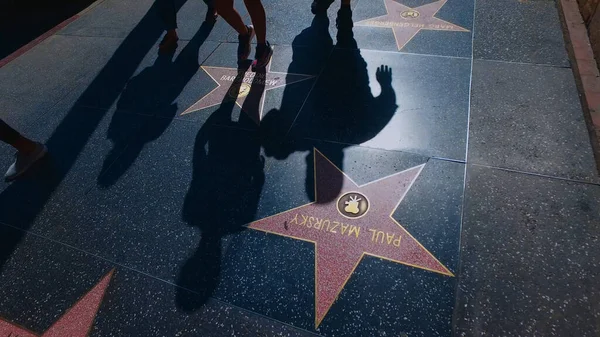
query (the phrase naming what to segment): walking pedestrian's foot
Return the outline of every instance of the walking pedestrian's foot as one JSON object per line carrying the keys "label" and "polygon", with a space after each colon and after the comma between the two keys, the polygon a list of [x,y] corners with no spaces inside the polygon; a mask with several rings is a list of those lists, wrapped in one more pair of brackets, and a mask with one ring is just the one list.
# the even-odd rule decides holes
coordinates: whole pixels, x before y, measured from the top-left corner
{"label": "walking pedestrian's foot", "polygon": [[246,34],[242,34],[238,35],[238,62],[246,61],[250,55],[251,49],[251,42],[255,34],[254,29],[252,25],[248,25],[247,28],[248,32]]}
{"label": "walking pedestrian's foot", "polygon": [[255,59],[252,64],[252,71],[256,71],[259,69],[263,69],[267,66],[271,59],[273,53],[273,49],[269,43],[270,42],[265,42],[267,43],[257,45]]}
{"label": "walking pedestrian's foot", "polygon": [[314,15],[321,14],[325,13],[333,2],[335,0],[314,0],[311,5],[311,11]]}
{"label": "walking pedestrian's foot", "polygon": [[36,143],[36,147],[30,152],[25,153],[21,151],[16,153],[15,157],[16,157],[15,161],[9,168],[5,175],[5,181],[9,182],[14,180],[20,176],[24,173],[36,162],[40,159],[47,153],[47,149],[45,145],[40,143]]}
{"label": "walking pedestrian's foot", "polygon": [[207,12],[205,18],[205,22],[210,23],[215,23],[217,19],[218,16],[216,8],[212,7],[207,8]]}
{"label": "walking pedestrian's foot", "polygon": [[176,32],[167,32],[163,38],[159,45],[159,52],[166,52],[174,50],[177,48],[178,37]]}

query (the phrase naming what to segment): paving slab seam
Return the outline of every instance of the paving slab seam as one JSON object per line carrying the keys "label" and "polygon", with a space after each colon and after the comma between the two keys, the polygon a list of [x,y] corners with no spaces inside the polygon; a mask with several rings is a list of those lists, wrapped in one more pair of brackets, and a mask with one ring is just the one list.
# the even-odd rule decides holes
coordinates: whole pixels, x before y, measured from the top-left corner
{"label": "paving slab seam", "polygon": [[112,39],[118,39],[122,40],[126,39],[124,37],[112,36],[91,35],[82,34],[70,33],[65,33],[57,32],[55,35],[63,37],[74,37],[89,38],[93,38]]}
{"label": "paving slab seam", "polygon": [[466,130],[465,153],[465,162],[463,178],[463,187],[460,216],[460,222],[458,232],[458,259],[456,269],[456,278],[454,290],[454,306],[452,311],[451,326],[452,331],[450,335],[454,336],[458,335],[458,331],[456,331],[458,316],[457,310],[458,310],[460,286],[460,282],[462,266],[462,230],[465,217],[467,182],[467,176],[470,133],[471,103],[473,78],[474,56],[475,34],[475,20],[477,4],[477,0],[473,0],[473,11],[472,15],[473,19],[471,30],[471,61],[469,77],[468,103],[467,110],[467,123]]}
{"label": "paving slab seam", "polygon": [[101,3],[106,0],[97,0],[91,4],[87,7],[78,13],[63,21],[49,30],[32,41],[23,46],[4,58],[0,60],[0,68],[1,68],[11,62],[23,55],[48,38],[57,34],[61,30],[82,16]]}
{"label": "paving slab seam", "polygon": [[[437,57],[442,58],[457,59],[470,60],[471,58],[470,57],[456,56],[447,55],[429,54],[419,53],[407,52],[388,50],[381,50],[365,48],[359,48],[359,50],[369,51],[374,52],[385,53],[405,55],[411,55],[429,57]],[[355,50],[355,48],[347,48],[339,47],[335,46],[335,49],[343,51],[350,50]]]}
{"label": "paving slab seam", "polygon": [[351,147],[359,147],[363,148],[389,152],[402,153],[416,155],[424,157],[431,159],[449,162],[462,164],[466,164],[466,161],[458,159],[448,158],[444,157],[427,155],[422,153],[397,149],[390,149],[380,148],[362,144],[349,143],[332,140],[328,140],[315,138],[311,137],[303,137],[302,139],[311,141],[315,141],[325,143],[344,145],[348,145]]}
{"label": "paving slab seam", "polygon": [[558,5],[560,9],[559,14],[563,28],[563,33],[576,82],[577,87],[580,93],[580,99],[590,138],[599,175],[600,173],[600,72],[593,53],[587,30],[579,9],[577,0],[558,0]]}
{"label": "paving slab seam", "polygon": [[595,186],[600,186],[600,182],[594,182],[582,180],[574,179],[537,173],[517,170],[508,168],[492,166],[491,165],[477,164],[476,163],[470,164],[466,164],[474,166],[498,170],[526,175],[531,176],[546,178],[556,180],[565,181],[574,183],[590,185]]}
{"label": "paving slab seam", "polygon": [[538,66],[542,67],[557,68],[569,69],[573,68],[571,66],[567,66],[552,64],[539,63],[527,62],[512,61],[502,60],[493,59],[481,58],[477,58],[474,60],[481,61],[491,62],[502,63],[510,64],[523,65]]}
{"label": "paving slab seam", "polygon": [[[0,221],[0,226],[6,226],[44,240],[50,241],[51,242],[82,253],[100,260],[104,261],[113,265],[144,276],[177,288],[183,289],[192,293],[197,294],[197,292],[178,285],[172,282],[160,278],[147,273],[106,258],[60,241],[17,227],[1,222]],[[290,324],[253,311],[227,302],[211,296],[208,299],[225,305],[263,318],[289,327],[296,330],[305,332],[314,336],[323,336],[314,332],[297,327]]]}
{"label": "paving slab seam", "polygon": [[287,131],[283,138],[284,142],[288,137],[296,122],[306,103],[308,101],[308,97],[312,94],[312,92],[316,85],[319,79],[323,73],[326,67],[328,62],[332,56],[335,49],[335,47],[331,49],[330,53],[327,58],[324,62],[318,74],[314,77],[314,81],[302,103],[299,108],[298,112],[294,118]]}

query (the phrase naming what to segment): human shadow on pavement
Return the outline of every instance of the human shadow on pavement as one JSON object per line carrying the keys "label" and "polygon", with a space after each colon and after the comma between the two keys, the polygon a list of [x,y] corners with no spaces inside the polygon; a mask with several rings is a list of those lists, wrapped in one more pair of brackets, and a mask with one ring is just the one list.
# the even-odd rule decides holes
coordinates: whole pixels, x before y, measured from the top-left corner
{"label": "human shadow on pavement", "polygon": [[[107,137],[113,144],[113,148],[104,160],[102,173],[121,155],[126,146],[128,150],[127,155],[120,158],[120,165],[115,166],[106,174],[100,175],[97,180],[98,184],[103,187],[108,187],[114,184],[128,169],[135,161],[146,144],[158,139],[170,125],[178,110],[178,106],[174,102],[191,79],[197,72],[200,66],[198,58],[199,49],[209,35],[215,23],[204,22],[194,36],[186,45],[173,61],[174,52],[160,53],[152,66],[146,68],[129,80],[117,104],[117,111],[113,116],[107,132]],[[134,138],[129,135],[134,131],[139,120],[132,118],[127,113],[158,116],[151,123],[147,123],[142,130]]]}
{"label": "human shadow on pavement", "polygon": [[[338,11],[336,22],[338,30],[336,47],[327,63],[303,109],[295,119],[295,123],[290,130],[281,128],[289,119],[291,114],[286,111],[288,97],[293,99],[293,91],[286,89],[280,109],[273,109],[266,114],[261,123],[262,142],[266,156],[281,160],[296,152],[307,152],[305,190],[311,200],[315,200],[314,189],[314,147],[318,147],[319,140],[336,138],[335,152],[327,152],[327,157],[341,169],[344,155],[344,149],[355,144],[360,144],[373,138],[387,125],[397,110],[396,95],[392,86],[392,69],[382,64],[377,70],[376,77],[382,91],[376,98],[371,92],[367,64],[358,48],[352,32],[352,13],[349,8],[343,8]],[[332,190],[328,195],[335,197],[342,187],[343,175],[341,174],[330,178],[329,186]],[[327,203],[333,201],[320,198],[318,203]],[[292,72],[296,64],[292,63],[288,72]]]}
{"label": "human shadow on pavement", "polygon": [[[208,119],[203,125],[196,136],[194,148],[192,181],[190,185],[183,205],[182,218],[189,225],[200,229],[201,236],[197,249],[181,267],[177,281],[176,303],[184,312],[193,312],[202,306],[213,294],[220,281],[224,238],[245,229],[244,225],[251,222],[254,218],[264,182],[264,158],[261,154],[261,147],[255,122],[247,113],[242,112],[238,121],[234,121],[232,115],[248,64],[240,69],[221,105]],[[253,81],[242,109],[246,111],[258,111],[261,96],[264,92],[264,82]],[[259,74],[253,78],[265,78]],[[188,291],[195,293],[192,297]]]}
{"label": "human shadow on pavement", "polygon": [[[115,102],[144,57],[154,46],[164,31],[159,21],[158,6],[156,2],[123,41],[86,89],[82,93],[60,122],[46,143],[50,154],[32,171],[35,175],[26,176],[8,186],[0,195],[0,222],[21,229],[16,230],[8,226],[0,226],[0,272],[25,235],[25,230],[29,230],[58,188],[62,184],[101,121],[106,116],[107,110],[98,110],[93,113],[82,113],[80,106],[109,107]],[[68,207],[62,206],[61,212],[68,212]],[[177,10],[181,6],[182,2],[177,2]]]}

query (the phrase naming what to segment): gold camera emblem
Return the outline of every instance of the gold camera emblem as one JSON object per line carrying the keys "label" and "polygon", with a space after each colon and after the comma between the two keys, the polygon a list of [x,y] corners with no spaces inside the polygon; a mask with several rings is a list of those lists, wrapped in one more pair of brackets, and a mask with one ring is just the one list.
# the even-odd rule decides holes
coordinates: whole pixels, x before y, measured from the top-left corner
{"label": "gold camera emblem", "polygon": [[419,17],[420,15],[420,13],[418,11],[410,9],[411,10],[408,10],[401,12],[401,17],[408,19],[414,19]]}
{"label": "gold camera emblem", "polygon": [[239,98],[244,97],[248,95],[250,90],[250,85],[246,83],[241,83],[240,87],[239,88],[235,85],[230,88],[228,94],[231,98]]}
{"label": "gold camera emblem", "polygon": [[350,192],[343,195],[338,199],[337,204],[337,209],[339,213],[345,217],[352,219],[359,218],[363,216],[368,212],[370,205],[368,200],[365,195],[357,192]]}

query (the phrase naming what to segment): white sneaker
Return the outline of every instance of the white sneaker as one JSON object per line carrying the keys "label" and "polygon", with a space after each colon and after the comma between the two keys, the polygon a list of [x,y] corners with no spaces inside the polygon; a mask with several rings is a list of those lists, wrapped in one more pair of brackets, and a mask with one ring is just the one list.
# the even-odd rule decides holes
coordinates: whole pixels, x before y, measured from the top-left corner
{"label": "white sneaker", "polygon": [[45,145],[38,142],[34,151],[28,154],[23,154],[20,152],[15,153],[16,160],[9,168],[5,175],[5,181],[9,182],[14,180],[20,176],[24,173],[36,162],[40,159],[47,153],[47,149]]}

